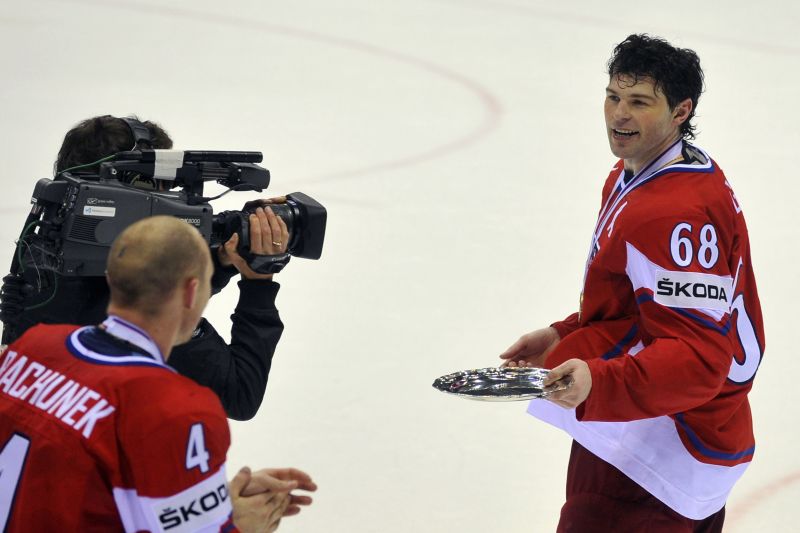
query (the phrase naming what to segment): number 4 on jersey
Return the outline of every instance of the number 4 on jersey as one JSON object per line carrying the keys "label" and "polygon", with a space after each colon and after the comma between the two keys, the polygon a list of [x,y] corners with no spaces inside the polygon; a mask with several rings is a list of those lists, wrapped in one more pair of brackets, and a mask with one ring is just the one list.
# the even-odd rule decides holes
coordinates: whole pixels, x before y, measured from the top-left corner
{"label": "number 4 on jersey", "polygon": [[205,473],[209,471],[209,461],[210,455],[206,448],[204,434],[204,429],[202,423],[196,423],[190,428],[186,454],[186,469],[199,468],[201,473]]}

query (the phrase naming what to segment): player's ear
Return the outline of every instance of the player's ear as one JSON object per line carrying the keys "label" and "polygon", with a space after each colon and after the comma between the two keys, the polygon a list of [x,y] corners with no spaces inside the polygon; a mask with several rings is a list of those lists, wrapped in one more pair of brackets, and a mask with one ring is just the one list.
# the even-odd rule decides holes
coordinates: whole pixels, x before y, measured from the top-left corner
{"label": "player's ear", "polygon": [[195,277],[191,277],[186,280],[184,284],[183,304],[186,309],[190,309],[193,308],[197,299],[200,283],[199,279]]}
{"label": "player's ear", "polygon": [[693,104],[691,98],[688,98],[683,101],[679,103],[674,107],[672,112],[673,116],[673,122],[678,126],[687,120],[691,114],[693,108]]}

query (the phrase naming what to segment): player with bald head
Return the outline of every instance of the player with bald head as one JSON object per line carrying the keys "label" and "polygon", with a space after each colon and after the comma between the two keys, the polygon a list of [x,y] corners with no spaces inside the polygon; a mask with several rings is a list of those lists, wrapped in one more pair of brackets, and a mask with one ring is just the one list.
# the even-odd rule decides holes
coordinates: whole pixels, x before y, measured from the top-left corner
{"label": "player with bald head", "polygon": [[167,354],[172,346],[188,341],[197,325],[210,295],[210,279],[214,269],[207,244],[195,228],[174,217],[158,216],[141,220],[128,228],[114,243],[109,253],[106,275],[110,290],[109,313],[141,325],[155,338],[163,353]]}
{"label": "player with bald head", "polygon": [[[305,484],[298,481],[296,470],[281,486],[263,486],[264,476],[243,467],[228,485],[225,464],[230,437],[226,415],[215,393],[174,371],[166,362],[173,346],[186,341],[195,329],[210,296],[213,267],[208,246],[195,228],[176,218],[161,216],[141,220],[128,228],[113,243],[106,267],[111,296],[107,318],[99,326],[39,325],[32,328],[0,354],[0,529],[7,531],[213,531],[273,531],[289,507],[305,503],[289,492],[294,488],[315,488],[309,478]],[[46,495],[46,513],[42,499]]]}

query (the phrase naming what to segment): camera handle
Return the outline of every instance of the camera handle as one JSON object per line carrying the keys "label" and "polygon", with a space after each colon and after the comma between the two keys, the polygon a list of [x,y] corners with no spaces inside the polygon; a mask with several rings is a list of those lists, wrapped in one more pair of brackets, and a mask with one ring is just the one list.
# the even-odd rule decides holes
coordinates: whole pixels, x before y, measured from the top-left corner
{"label": "camera handle", "polygon": [[273,274],[281,271],[288,263],[290,259],[290,254],[286,253],[275,255],[260,255],[247,253],[249,254],[242,255],[250,268],[254,271],[260,274]]}

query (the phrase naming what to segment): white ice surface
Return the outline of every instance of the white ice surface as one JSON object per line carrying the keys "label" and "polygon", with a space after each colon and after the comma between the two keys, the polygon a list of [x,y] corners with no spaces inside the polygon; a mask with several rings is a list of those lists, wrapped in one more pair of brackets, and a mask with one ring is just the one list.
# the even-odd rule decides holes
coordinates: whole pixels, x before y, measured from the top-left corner
{"label": "white ice surface", "polygon": [[[755,461],[731,496],[727,532],[788,531],[795,525],[792,509],[800,493],[800,461],[797,456],[796,344],[792,333],[798,289],[797,155],[800,144],[800,6],[788,0],[636,3],[499,0],[314,1],[3,0],[0,11],[0,186],[0,264],[7,265],[36,179],[48,176],[65,130],[95,114],[136,115],[163,123],[181,149],[261,150],[274,179],[268,193],[308,192],[329,208],[328,232],[322,261],[294,260],[280,277],[279,304],[287,328],[277,351],[263,408],[253,421],[234,424],[229,466],[296,466],[311,473],[320,486],[312,506],[282,524],[281,532],[534,532],[554,530],[562,500],[569,438],[525,415],[525,403],[481,403],[443,396],[429,386],[436,376],[464,368],[489,366],[522,333],[562,317],[576,308],[584,260],[604,178],[612,162],[603,128],[604,66],[614,44],[633,32],[651,32],[698,51],[708,80],[700,105],[698,142],[725,168],[747,216],[767,331],[767,353],[751,397],[758,443]],[[238,292],[232,287],[212,300],[207,316],[224,331]],[[254,195],[232,193],[215,206],[232,210]]]}

